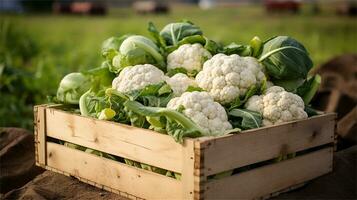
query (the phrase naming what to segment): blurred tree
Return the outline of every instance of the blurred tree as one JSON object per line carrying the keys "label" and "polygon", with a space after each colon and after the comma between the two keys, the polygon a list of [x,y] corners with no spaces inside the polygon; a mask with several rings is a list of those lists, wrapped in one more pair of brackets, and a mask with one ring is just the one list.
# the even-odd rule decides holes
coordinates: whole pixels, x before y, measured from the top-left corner
{"label": "blurred tree", "polygon": [[52,7],[54,2],[54,0],[20,0],[21,3],[23,7],[26,12],[50,12],[52,11]]}
{"label": "blurred tree", "polygon": [[39,54],[39,48],[32,38],[27,34],[21,31],[15,30],[13,26],[5,21],[0,23],[0,103],[0,127],[8,126],[11,127],[22,127],[32,129],[32,107],[34,104],[34,96],[41,94],[41,90],[39,88],[35,88],[33,83],[34,79],[33,73],[27,67],[35,56]]}

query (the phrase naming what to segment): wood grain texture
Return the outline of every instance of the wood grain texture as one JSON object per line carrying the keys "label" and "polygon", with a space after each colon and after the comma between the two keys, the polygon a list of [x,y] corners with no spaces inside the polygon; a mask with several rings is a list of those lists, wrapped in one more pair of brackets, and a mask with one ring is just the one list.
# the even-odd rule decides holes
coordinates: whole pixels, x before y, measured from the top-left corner
{"label": "wood grain texture", "polygon": [[205,186],[204,199],[254,199],[263,197],[275,192],[280,191],[291,186],[297,185],[332,171],[332,166],[333,148],[329,147],[324,149],[288,160],[248,171],[246,172],[225,178],[208,182]]}
{"label": "wood grain texture", "polygon": [[34,126],[35,134],[35,140],[36,164],[39,166],[45,166],[46,164],[46,124],[47,126],[46,117],[46,111],[45,113],[46,107],[47,106],[43,105],[41,106],[35,106],[34,109],[34,113],[35,123],[34,121],[35,128]]}
{"label": "wood grain texture", "polygon": [[194,139],[185,139],[183,145],[183,154],[182,159],[183,157],[182,168],[182,172],[181,181],[183,190],[182,191],[182,199],[194,199],[194,165],[195,161],[194,152]]}
{"label": "wood grain texture", "polygon": [[177,172],[182,172],[182,146],[174,141],[170,136],[148,130],[111,122],[84,117],[55,109],[51,108],[46,108],[47,130],[47,136],[70,142],[94,149],[140,162]]}
{"label": "wood grain texture", "polygon": [[210,175],[217,174],[217,173],[263,161],[278,157],[279,155],[291,153],[333,142],[334,140],[335,118],[335,114],[324,114],[324,115],[313,117],[309,119],[287,123],[280,125],[246,131],[233,135],[229,135],[212,139],[208,138],[202,141],[201,145],[205,147],[202,151],[204,155],[204,175]]}
{"label": "wood grain texture", "polygon": [[[347,138],[351,137],[352,140],[353,138],[353,134],[355,134],[357,133],[353,133],[351,130],[357,123],[357,104],[351,111],[338,121],[337,126],[337,134],[341,136],[343,138]],[[354,138],[354,140],[357,140],[357,138]],[[348,135],[349,134],[351,135]]]}
{"label": "wood grain texture", "polygon": [[194,166],[194,199],[197,200],[201,200],[203,199],[204,187],[204,183],[206,182],[207,178],[204,173],[204,165],[203,167],[204,161],[204,155],[202,154],[204,147],[201,146],[202,143],[199,140],[203,138],[198,138],[195,140],[194,147],[194,161],[195,159]]}
{"label": "wood grain texture", "polygon": [[181,182],[175,179],[171,178],[148,171],[136,168],[120,163],[104,158],[93,155],[77,150],[53,143],[47,143],[47,155],[48,159],[47,166],[62,171],[76,177],[80,180],[83,179],[87,182],[93,185],[100,186],[105,189],[112,188],[116,190],[124,191],[129,194],[146,199],[180,199],[182,192],[182,186]]}
{"label": "wood grain texture", "polygon": [[[257,198],[268,197],[272,194],[276,194],[326,173],[332,170],[332,148],[327,148],[278,163],[272,164],[218,180],[207,180],[207,176],[277,157],[282,154],[295,152],[334,142],[335,114],[324,114],[304,120],[296,121],[274,126],[245,131],[239,134],[216,137],[204,137],[193,139],[186,139],[183,144],[178,144],[169,136],[148,130],[106,121],[85,117],[59,110],[57,105],[52,107],[44,105],[35,107],[35,139],[37,164],[50,170],[59,172],[68,176],[74,176],[86,183],[135,199],[139,197],[147,199],[188,199]],[[100,151],[181,173],[181,180],[174,179],[148,171],[134,167],[46,141],[46,136],[77,144]]]}

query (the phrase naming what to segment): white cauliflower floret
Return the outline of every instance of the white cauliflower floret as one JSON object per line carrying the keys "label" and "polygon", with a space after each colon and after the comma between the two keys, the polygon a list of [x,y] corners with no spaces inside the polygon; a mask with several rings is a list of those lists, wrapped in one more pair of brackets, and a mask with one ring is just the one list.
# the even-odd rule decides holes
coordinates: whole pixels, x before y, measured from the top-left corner
{"label": "white cauliflower floret", "polygon": [[176,74],[170,78],[171,77],[167,77],[166,82],[169,84],[173,91],[175,97],[176,96],[181,96],[181,94],[185,92],[189,86],[197,86],[197,85],[194,79],[189,78],[186,74],[178,73]]}
{"label": "white cauliflower floret", "polygon": [[178,68],[182,68],[186,69],[188,73],[198,72],[201,71],[204,62],[212,57],[211,53],[205,49],[203,47],[201,44],[195,43],[197,44],[186,44],[182,45],[177,49],[171,53],[167,56],[167,66],[168,70]]}
{"label": "white cauliflower floret", "polygon": [[304,103],[301,97],[295,94],[285,91],[284,88],[277,86],[273,86],[268,88],[265,94],[259,96],[255,95],[253,96],[246,102],[245,107],[246,109],[258,112],[262,114],[263,118],[263,126],[267,126],[277,124],[294,120],[304,119],[308,117],[307,113],[304,110]]}
{"label": "white cauliflower floret", "polygon": [[209,92],[215,101],[225,104],[233,102],[236,98],[240,96],[244,96],[245,94],[251,86],[261,83],[265,77],[262,66],[258,62],[255,58],[251,57],[241,57],[238,55],[232,55],[228,56],[223,54],[217,54],[209,60],[205,62],[203,66],[203,70],[197,74],[196,79],[198,86]]}
{"label": "white cauliflower floret", "polygon": [[219,103],[215,102],[211,96],[206,92],[201,92],[196,91],[192,92],[186,92],[181,95],[181,97],[177,97],[170,100],[166,108],[176,109],[183,105],[184,109],[183,113],[203,129],[208,132],[212,135],[220,135],[226,130],[232,129],[232,125],[228,121],[228,117],[225,110]]}
{"label": "white cauliflower floret", "polygon": [[112,82],[112,88],[113,88],[120,92],[129,92],[135,90],[142,89],[148,85],[157,84],[161,82],[165,81],[165,76],[163,72],[161,70],[154,66],[149,64],[146,64],[142,65],[136,65],[131,67],[127,67],[122,70],[118,76]]}

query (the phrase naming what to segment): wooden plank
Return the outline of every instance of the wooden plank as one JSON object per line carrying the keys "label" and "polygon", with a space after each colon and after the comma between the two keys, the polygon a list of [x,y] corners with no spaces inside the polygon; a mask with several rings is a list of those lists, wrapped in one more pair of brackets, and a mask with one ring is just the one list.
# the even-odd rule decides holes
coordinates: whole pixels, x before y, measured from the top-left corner
{"label": "wooden plank", "polygon": [[176,199],[182,195],[182,186],[181,182],[175,179],[144,170],[135,168],[121,163],[73,149],[64,146],[49,142],[47,145],[47,158],[48,156],[47,165],[52,168],[58,169],[67,173],[80,179],[84,178],[88,182],[92,182],[104,187],[104,186],[128,193],[132,195],[148,199]]}
{"label": "wooden plank", "polygon": [[201,145],[205,146],[203,150],[204,156],[204,175],[210,175],[247,165],[271,159],[283,154],[291,153],[303,150],[309,148],[333,142],[334,138],[335,118],[335,114],[326,114],[305,120],[292,122],[270,127],[261,128],[242,132],[234,135],[230,135],[212,139],[204,139]]}
{"label": "wooden plank", "polygon": [[204,187],[203,189],[204,184],[207,179],[207,175],[206,177],[203,170],[204,168],[203,164],[204,156],[202,153],[203,146],[202,148],[201,145],[200,138],[196,138],[198,139],[195,139],[194,148],[194,193],[194,199],[197,200],[201,200],[203,199]]}
{"label": "wooden plank", "polygon": [[332,89],[329,97],[327,108],[325,109],[327,113],[328,112],[332,112],[336,111],[338,104],[342,95],[340,90],[338,89]]}
{"label": "wooden plank", "polygon": [[[89,180],[82,177],[75,177],[82,182],[86,183],[101,189],[107,190],[107,191],[121,195],[123,197],[124,197],[137,200],[142,198],[128,194],[128,193],[121,191],[118,190],[107,186],[101,185],[95,182]],[[66,176],[70,176],[72,175],[68,173],[61,170],[56,169],[48,166],[43,167],[47,170],[62,174]]]}
{"label": "wooden plank", "polygon": [[37,126],[38,110],[38,106],[34,106],[33,113],[34,111],[34,139],[35,155],[35,161],[36,165],[40,166],[39,165],[38,150],[38,133]]}
{"label": "wooden plank", "polygon": [[[355,106],[352,110],[341,119],[338,121],[337,126],[337,134],[341,136],[342,138],[346,138],[351,137],[352,140],[353,138],[353,134],[357,134],[355,133],[350,133],[351,131],[352,128],[356,125],[357,121],[357,106]],[[352,135],[348,135],[349,133]],[[354,139],[357,140],[357,138]]]}
{"label": "wooden plank", "polygon": [[35,124],[34,130],[35,128],[35,138],[36,156],[36,164],[40,166],[42,166],[46,165],[46,118],[46,114],[45,110],[47,106],[44,105],[40,106],[36,106],[34,107],[35,121],[34,126]]}
{"label": "wooden plank", "polygon": [[183,154],[182,159],[183,157],[182,166],[182,175],[181,177],[183,190],[182,191],[182,199],[194,199],[194,165],[195,161],[194,152],[194,139],[185,139],[183,145]]}
{"label": "wooden plank", "polygon": [[73,114],[51,108],[47,108],[46,116],[47,122],[47,135],[51,137],[70,142],[101,151],[144,163],[177,172],[181,172],[182,168],[182,146],[174,141],[173,137],[145,129],[138,128],[117,123],[94,119]]}
{"label": "wooden plank", "polygon": [[205,194],[204,192],[205,199],[248,199],[259,198],[298,184],[305,182],[332,171],[332,166],[333,148],[329,147],[324,149],[278,163],[269,165],[239,174],[217,180],[214,180],[206,183],[205,188]]}

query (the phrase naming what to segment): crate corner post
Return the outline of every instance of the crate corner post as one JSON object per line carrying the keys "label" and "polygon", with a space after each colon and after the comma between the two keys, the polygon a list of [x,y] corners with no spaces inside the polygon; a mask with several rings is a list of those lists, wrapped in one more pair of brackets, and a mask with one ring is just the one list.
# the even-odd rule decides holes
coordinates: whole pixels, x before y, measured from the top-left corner
{"label": "crate corner post", "polygon": [[38,106],[34,106],[34,131],[35,149],[35,153],[36,165],[38,166],[45,167],[46,165],[46,111],[47,105],[36,105]]}
{"label": "crate corner post", "polygon": [[203,199],[203,188],[202,186],[206,178],[203,173],[203,158],[201,146],[202,142],[198,139],[186,139],[183,145],[183,160],[182,175],[183,193],[182,199],[188,199],[199,200]]}

